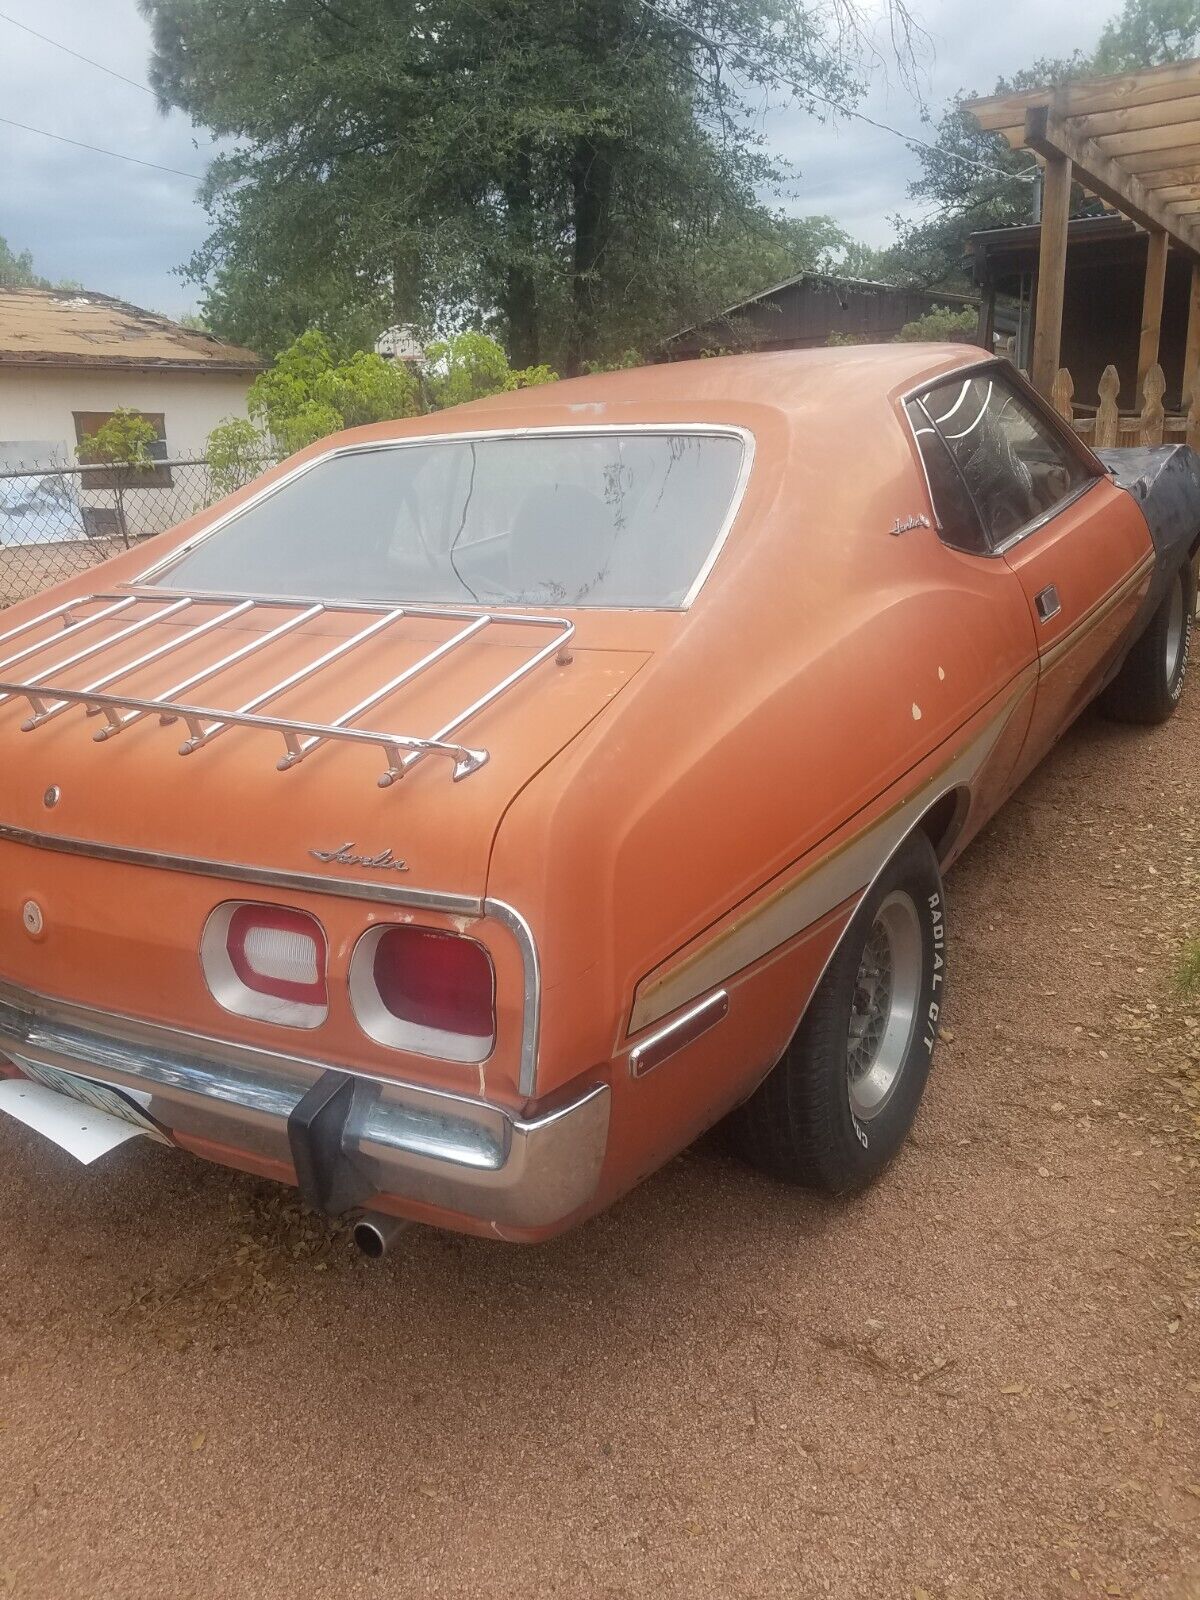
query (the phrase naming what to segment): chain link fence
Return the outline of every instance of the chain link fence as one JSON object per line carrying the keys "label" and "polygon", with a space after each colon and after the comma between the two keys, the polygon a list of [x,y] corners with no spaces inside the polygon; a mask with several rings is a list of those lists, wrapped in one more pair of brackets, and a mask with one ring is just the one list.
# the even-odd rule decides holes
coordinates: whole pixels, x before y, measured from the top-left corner
{"label": "chain link fence", "polygon": [[229,485],[216,481],[207,460],[159,461],[144,470],[101,465],[65,467],[56,465],[0,469],[0,606],[8,605],[71,577],[203,510],[228,491]]}

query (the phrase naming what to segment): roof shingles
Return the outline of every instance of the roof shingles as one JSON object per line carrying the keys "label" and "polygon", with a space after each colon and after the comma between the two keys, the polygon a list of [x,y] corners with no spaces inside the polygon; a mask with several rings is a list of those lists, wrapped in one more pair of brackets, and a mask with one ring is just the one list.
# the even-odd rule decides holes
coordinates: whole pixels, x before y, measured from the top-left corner
{"label": "roof shingles", "polygon": [[223,342],[204,332],[187,329],[163,316],[92,291],[0,286],[0,366],[15,365],[105,367],[253,373],[267,365],[249,350]]}

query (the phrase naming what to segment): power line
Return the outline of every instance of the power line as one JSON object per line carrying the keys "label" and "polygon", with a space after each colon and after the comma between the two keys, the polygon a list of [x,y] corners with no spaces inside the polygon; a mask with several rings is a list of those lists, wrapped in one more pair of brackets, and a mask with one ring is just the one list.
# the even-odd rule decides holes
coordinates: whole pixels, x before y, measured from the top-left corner
{"label": "power line", "polygon": [[[838,101],[829,98],[773,69],[763,68],[764,74],[778,85],[824,105],[846,117],[857,120],[902,139],[906,144],[915,145],[932,153],[961,163],[987,175],[1004,179],[1032,182],[1036,180],[1036,171],[1008,171],[981,162],[928,142],[914,135],[906,133]],[[720,56],[727,47],[690,24],[668,14],[646,0],[638,0],[643,8],[670,25],[691,35],[715,55]],[[748,51],[751,47],[743,42],[741,48]]]}
{"label": "power line", "polygon": [[101,71],[112,77],[157,99],[153,91],[145,84],[132,79],[119,72],[92,59],[31,27],[6,13],[0,12],[0,20],[7,22],[36,38]]}
{"label": "power line", "polygon": [[73,139],[21,123],[8,117],[0,116],[1,123],[91,152],[98,153],[155,170],[189,179],[199,183],[203,181],[200,175],[180,170]]}

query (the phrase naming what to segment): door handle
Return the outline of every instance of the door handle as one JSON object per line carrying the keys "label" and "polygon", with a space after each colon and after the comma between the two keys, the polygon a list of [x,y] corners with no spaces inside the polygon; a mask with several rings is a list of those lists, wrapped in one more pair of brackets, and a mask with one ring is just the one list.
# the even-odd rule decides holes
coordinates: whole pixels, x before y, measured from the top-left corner
{"label": "door handle", "polygon": [[1035,605],[1039,619],[1044,624],[1053,619],[1062,609],[1060,596],[1055,584],[1049,584],[1035,596]]}

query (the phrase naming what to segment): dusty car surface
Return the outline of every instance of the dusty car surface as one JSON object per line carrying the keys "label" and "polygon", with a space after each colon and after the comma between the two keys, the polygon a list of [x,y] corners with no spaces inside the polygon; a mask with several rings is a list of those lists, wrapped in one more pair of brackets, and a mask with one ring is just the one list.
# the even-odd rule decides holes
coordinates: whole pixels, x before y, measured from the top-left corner
{"label": "dusty car surface", "polygon": [[545,1238],[608,1204],[723,1117],[747,1155],[778,1174],[844,1192],[874,1179],[905,1139],[926,1083],[948,971],[942,872],[1092,698],[1131,721],[1163,721],[1178,702],[1188,660],[1200,526],[1198,458],[1181,448],[1096,459],[1008,367],[961,346],[894,346],[727,358],[586,378],[326,439],[207,513],[6,615],[0,628],[0,843],[5,923],[0,955],[0,1106],[84,1156],[141,1131],[217,1162],[290,1182],[329,1214],[363,1207],[376,1246],[393,1216],[528,1242]]}

